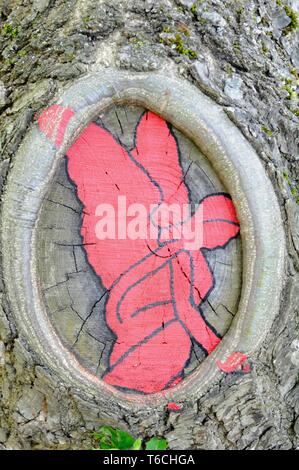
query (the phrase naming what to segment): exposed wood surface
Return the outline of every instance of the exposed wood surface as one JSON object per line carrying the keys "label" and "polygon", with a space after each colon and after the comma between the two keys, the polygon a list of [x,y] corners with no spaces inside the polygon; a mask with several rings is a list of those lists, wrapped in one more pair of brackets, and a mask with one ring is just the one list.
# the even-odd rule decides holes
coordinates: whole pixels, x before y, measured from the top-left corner
{"label": "exposed wood surface", "polygon": [[[61,164],[43,207],[40,222],[40,229],[38,267],[44,297],[52,323],[65,344],[73,351],[82,363],[95,374],[100,375],[107,369],[108,358],[114,338],[105,321],[105,303],[107,296],[106,290],[88,262],[80,233],[82,212],[82,206],[76,194],[76,188],[68,177],[66,158]],[[219,249],[204,253],[215,277],[215,286],[208,298],[202,305],[203,313],[210,324],[223,336],[228,329],[232,319],[237,310],[241,286],[241,242],[239,238],[231,241],[225,249]],[[185,184],[189,187],[192,201],[196,204],[207,195],[225,191],[207,160],[190,140],[186,139],[179,131],[174,130],[179,145]],[[124,144],[129,148],[133,148],[133,136],[137,121],[144,110],[136,107],[120,106],[111,109],[99,117],[98,124],[111,131]],[[187,375],[205,358],[202,351],[193,341],[193,350],[191,360],[185,371]]]}

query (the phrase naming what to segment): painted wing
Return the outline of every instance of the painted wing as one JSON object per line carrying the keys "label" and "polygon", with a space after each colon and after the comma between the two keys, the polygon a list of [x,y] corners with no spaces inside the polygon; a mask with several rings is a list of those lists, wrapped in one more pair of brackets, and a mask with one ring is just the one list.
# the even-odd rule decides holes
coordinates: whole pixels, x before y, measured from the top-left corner
{"label": "painted wing", "polygon": [[[132,240],[126,236],[126,208],[130,205],[137,202],[145,207],[148,213],[150,205],[158,203],[160,199],[159,189],[152,182],[144,170],[110,132],[94,123],[90,123],[67,151],[68,167],[69,176],[76,186],[78,197],[84,206],[81,233],[89,261],[96,273],[100,276],[105,287],[110,288],[114,281],[132,265],[142,258],[148,251],[146,240],[142,239]],[[56,106],[45,112],[39,119],[40,128],[58,145],[61,143],[64,130],[69,118],[73,115],[73,111]],[[111,214],[115,214],[116,223],[114,227],[115,231],[110,233],[111,238],[99,239],[96,233],[98,224],[101,223],[99,216],[105,217],[107,213],[104,206]],[[107,231],[113,228],[113,220],[107,226]]]}
{"label": "painted wing", "polygon": [[168,124],[159,116],[151,112],[145,112],[142,116],[136,129],[135,148],[132,152],[135,157],[147,170],[151,178],[159,187],[162,191],[163,195],[163,202],[169,204],[175,203],[180,204],[185,204],[189,203],[188,191],[183,181],[183,174],[179,159],[179,151],[177,142]]}
{"label": "painted wing", "polygon": [[[238,235],[240,231],[239,223],[234,205],[230,197],[226,194],[214,194],[206,197],[201,203],[197,211],[201,211],[202,221],[202,244],[201,248],[210,250],[224,247],[227,243]],[[213,276],[201,249],[196,251],[191,251],[192,272],[193,286],[193,296],[195,304],[199,305],[206,297],[213,286]]]}

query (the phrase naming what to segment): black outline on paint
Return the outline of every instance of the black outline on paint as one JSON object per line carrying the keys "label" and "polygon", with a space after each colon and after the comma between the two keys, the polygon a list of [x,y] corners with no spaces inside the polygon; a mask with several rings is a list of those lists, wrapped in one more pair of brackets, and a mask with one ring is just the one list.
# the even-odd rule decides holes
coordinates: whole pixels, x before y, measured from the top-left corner
{"label": "black outline on paint", "polygon": [[[190,331],[179,317],[175,298],[173,290],[173,265],[174,259],[182,252],[187,253],[189,257],[191,278],[190,283],[190,291],[189,300],[191,305],[199,314],[207,326],[215,335],[221,339],[221,337],[217,331],[207,320],[204,315],[200,306],[208,297],[214,288],[216,283],[213,272],[204,254],[204,250],[211,251],[221,248],[224,249],[231,240],[239,237],[239,232],[234,236],[229,238],[225,244],[210,248],[206,248],[202,247],[200,250],[210,272],[212,279],[212,285],[203,298],[197,289],[200,300],[199,304],[195,304],[193,289],[196,289],[194,282],[194,266],[192,257],[189,250],[182,249],[170,256],[168,260],[160,265],[158,268],[150,272],[128,287],[121,297],[117,305],[116,315],[121,324],[122,320],[119,311],[121,303],[126,296],[128,292],[154,273],[158,272],[168,264],[170,268],[170,284],[172,300],[152,303],[145,306],[134,312],[130,317],[135,317],[139,313],[146,311],[156,306],[172,304],[175,317],[167,322],[137,343],[129,348],[113,365],[110,364],[102,376],[102,379],[127,357],[130,353],[153,337],[172,323],[178,321],[186,332],[188,336],[193,338],[206,355],[208,354],[204,347],[198,343]],[[145,110],[141,115],[137,122],[134,132],[134,147],[130,150],[126,145],[122,143],[119,137],[114,135],[104,124],[100,125],[94,122],[95,125],[100,127],[110,134],[117,144],[121,146],[131,161],[147,176],[150,181],[158,190],[160,194],[160,201],[158,206],[164,202],[164,195],[163,190],[157,181],[153,179],[147,169],[130,153],[135,150],[138,157],[137,136],[138,127],[142,119],[149,111]],[[158,252],[167,245],[178,240],[170,240],[160,243],[161,227],[159,226],[158,230],[157,249],[154,251],[148,246],[151,253],[135,263],[122,273],[112,283],[101,296],[99,302],[107,295],[104,306],[104,312],[105,314],[107,304],[111,290],[116,287],[121,278],[150,257],[155,256],[159,257]],[[68,170],[68,164],[69,158],[66,153],[65,159],[66,165],[66,173],[68,178],[75,190],[76,197],[82,206],[81,221],[81,229],[83,224],[83,217],[88,214],[83,212],[86,207],[79,197],[77,183],[71,179]],[[192,349],[192,340],[191,343],[189,356],[184,365],[181,372],[170,379],[165,386],[164,389],[171,387],[171,383],[178,379],[184,377],[184,371],[191,359]],[[170,133],[175,141],[178,154],[178,162],[182,170],[182,156],[178,140],[170,123],[166,122]],[[117,335],[108,324],[106,320],[106,315],[104,314],[104,319],[107,327],[114,337],[114,341],[111,345],[109,353],[109,360],[110,362],[111,352],[117,339]],[[224,192],[209,194],[202,198],[197,204],[198,206],[207,198],[214,196],[224,196],[229,199],[231,199],[230,195]],[[89,260],[87,250],[83,250],[86,261],[103,287],[104,288],[101,278],[96,272]],[[239,224],[225,219],[206,219],[202,223],[221,222],[239,226]],[[189,202],[191,201],[191,192],[183,174],[182,180],[176,192],[183,182],[186,186]],[[118,389],[134,391],[142,394],[149,394],[146,392],[125,387],[116,386]],[[80,238],[84,241],[83,236],[80,228]],[[180,222],[182,226],[189,219]],[[193,214],[189,214],[191,219]]]}

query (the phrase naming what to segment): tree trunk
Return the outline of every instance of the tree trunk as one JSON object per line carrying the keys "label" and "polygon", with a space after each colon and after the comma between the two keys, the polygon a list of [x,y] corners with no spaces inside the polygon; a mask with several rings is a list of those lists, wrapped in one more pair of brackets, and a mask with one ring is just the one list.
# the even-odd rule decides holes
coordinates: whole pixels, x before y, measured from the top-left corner
{"label": "tree trunk", "polygon": [[[44,364],[19,332],[12,316],[5,277],[0,277],[0,449],[79,449],[92,447],[90,431],[106,423],[127,430],[137,437],[165,436],[171,449],[296,449],[299,441],[299,341],[298,337],[299,261],[299,212],[298,130],[298,99],[297,95],[299,58],[297,13],[299,1],[245,0],[240,1],[204,0],[117,0],[113,2],[84,0],[3,0],[0,6],[1,23],[0,44],[2,52],[0,90],[1,134],[0,187],[3,195],[8,176],[14,164],[14,156],[37,115],[60,96],[62,90],[87,73],[110,67],[140,72],[159,71],[190,82],[218,103],[255,149],[272,183],[278,199],[284,224],[287,248],[287,259],[280,311],[258,354],[251,358],[251,373],[226,374],[203,395],[195,399],[187,397],[181,410],[176,412],[170,408],[130,412],[101,410],[96,402],[87,402]],[[64,244],[59,251],[51,252],[51,243],[58,243],[55,232],[49,231],[39,242],[39,268],[51,319],[66,343],[77,354],[89,352],[85,365],[96,373],[105,369],[106,345],[113,340],[102,324],[92,317],[99,297],[96,275],[91,269],[88,280],[79,274],[89,269],[79,239]],[[222,303],[221,321],[208,303],[203,307],[210,323],[214,322],[223,336],[236,310],[241,281],[239,241],[235,239],[230,251],[216,256],[219,263],[232,265],[224,281],[214,292],[213,302]],[[82,207],[76,198],[63,162],[42,212],[42,226],[64,222],[79,230]],[[116,133],[120,129],[124,143],[130,147],[135,122],[143,110],[119,107],[104,118],[104,124]],[[191,170],[186,181],[199,199],[206,195],[196,187],[196,170]],[[212,169],[201,159],[201,165],[206,171],[203,187],[214,177]],[[190,371],[202,360],[202,352],[194,347]],[[176,139],[186,153],[192,144],[178,132]],[[75,311],[78,305],[92,321],[83,332],[86,323]],[[54,272],[43,269],[43,263],[52,258]],[[214,178],[211,188],[222,189],[221,182]],[[66,274],[68,281],[61,292],[59,283]],[[85,300],[76,295],[84,283]],[[71,303],[66,300],[67,290],[73,292]],[[187,160],[181,164],[184,171],[189,169]],[[67,320],[58,315],[63,309]],[[55,283],[56,290],[48,289]],[[2,255],[6,248],[1,246]]]}

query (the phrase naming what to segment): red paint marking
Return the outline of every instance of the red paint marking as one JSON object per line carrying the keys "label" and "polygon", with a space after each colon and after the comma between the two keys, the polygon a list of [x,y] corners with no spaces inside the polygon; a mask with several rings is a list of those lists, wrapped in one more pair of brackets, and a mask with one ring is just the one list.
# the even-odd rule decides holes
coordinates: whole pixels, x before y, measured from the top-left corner
{"label": "red paint marking", "polygon": [[53,105],[43,112],[38,118],[38,123],[40,128],[50,141],[58,147],[61,145],[64,136],[65,130],[69,121],[74,114],[74,111],[69,108],[64,108],[58,105]]}
{"label": "red paint marking", "polygon": [[169,404],[168,402],[167,409],[170,411],[178,412],[181,411],[182,407],[174,402],[170,402]]}
{"label": "red paint marking", "polygon": [[[238,352],[233,352],[225,362],[220,361],[220,360],[216,361],[217,366],[224,372],[226,373],[230,373],[235,371],[239,368],[241,368],[242,364],[248,359],[248,355]],[[244,365],[242,369],[243,372],[248,373],[250,370],[250,365]]]}
{"label": "red paint marking", "polygon": [[251,369],[251,368],[250,364],[246,364],[242,366],[242,372],[245,374],[250,373]]}
{"label": "red paint marking", "polygon": [[[95,215],[98,204],[109,203],[118,211],[118,197],[125,194],[128,205],[138,202],[150,212],[150,205],[165,203],[189,204],[189,198],[180,163],[177,143],[165,121],[151,112],[146,112],[141,119],[136,129],[136,147],[130,154],[108,131],[93,123],[88,125],[67,152],[69,177],[76,183],[78,197],[85,207],[82,222],[81,232],[89,262],[109,292],[106,308],[106,322],[117,338],[111,351],[108,368],[102,378],[109,384],[146,393],[154,393],[174,386],[182,380],[185,365],[190,357],[192,346],[191,337],[210,353],[221,340],[203,318],[199,306],[213,286],[213,275],[202,252],[198,250],[187,251],[184,238],[173,242],[163,240],[164,246],[157,240],[112,239],[99,240],[96,236],[96,227],[99,218]],[[230,198],[222,193],[205,197],[198,209],[203,211],[203,242],[201,248],[212,249],[223,246],[240,232],[235,210]],[[57,147],[61,144],[67,124],[74,113],[71,109],[52,106],[38,118],[40,129]],[[152,214],[149,223],[153,223],[154,218]]]}
{"label": "red paint marking", "polygon": [[176,378],[175,378],[173,382],[170,383],[168,388],[172,388],[174,387],[182,381],[182,377],[181,376]]}

